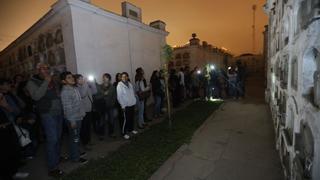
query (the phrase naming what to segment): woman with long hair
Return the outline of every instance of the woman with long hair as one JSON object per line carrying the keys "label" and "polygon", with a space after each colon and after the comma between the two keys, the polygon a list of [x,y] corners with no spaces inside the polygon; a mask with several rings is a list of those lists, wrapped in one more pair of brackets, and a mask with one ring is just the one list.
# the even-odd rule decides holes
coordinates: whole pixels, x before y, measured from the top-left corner
{"label": "woman with long hair", "polygon": [[164,94],[161,88],[161,83],[159,75],[159,73],[156,69],[155,72],[154,70],[150,79],[150,83],[152,88],[152,92],[154,99],[154,118],[158,118],[160,117],[161,107],[161,99]]}
{"label": "woman with long hair", "polygon": [[123,116],[122,131],[122,134],[125,139],[129,139],[130,138],[129,134],[130,132],[133,134],[137,134],[138,132],[134,130],[134,111],[136,103],[136,100],[134,88],[132,84],[128,81],[129,77],[127,72],[123,72],[121,75],[121,81],[118,83],[117,88],[117,98],[122,110]]}

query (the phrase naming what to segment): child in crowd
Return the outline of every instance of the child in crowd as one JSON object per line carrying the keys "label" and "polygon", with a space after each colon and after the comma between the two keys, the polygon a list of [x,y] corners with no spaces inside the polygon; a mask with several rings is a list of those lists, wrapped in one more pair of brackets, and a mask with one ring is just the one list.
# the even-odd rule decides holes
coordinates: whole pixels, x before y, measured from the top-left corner
{"label": "child in crowd", "polygon": [[67,125],[69,130],[69,136],[70,140],[69,145],[69,157],[71,161],[76,162],[83,164],[87,163],[86,159],[80,157],[80,151],[79,147],[80,141],[80,136],[81,122],[84,116],[85,116],[85,112],[81,106],[81,96],[79,92],[75,86],[75,80],[71,72],[63,72],[60,76],[63,85],[61,93],[61,99],[64,112],[64,116],[67,121]]}

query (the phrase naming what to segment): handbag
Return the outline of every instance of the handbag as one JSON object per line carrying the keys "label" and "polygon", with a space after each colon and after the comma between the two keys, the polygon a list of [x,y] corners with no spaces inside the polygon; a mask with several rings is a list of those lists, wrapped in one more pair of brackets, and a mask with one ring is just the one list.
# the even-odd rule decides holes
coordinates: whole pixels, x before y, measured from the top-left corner
{"label": "handbag", "polygon": [[17,134],[20,146],[23,147],[24,147],[31,143],[31,141],[29,133],[27,130],[20,127],[16,125],[14,125],[15,130]]}
{"label": "handbag", "polygon": [[141,87],[140,86],[139,84],[139,92],[138,90],[137,95],[140,101],[146,100],[146,99],[150,97],[151,93],[151,91],[150,90],[142,91]]}
{"label": "handbag", "polygon": [[147,91],[139,91],[137,94],[139,98],[140,101],[141,99],[141,101],[146,99],[150,97],[151,93],[151,91],[149,90]]}

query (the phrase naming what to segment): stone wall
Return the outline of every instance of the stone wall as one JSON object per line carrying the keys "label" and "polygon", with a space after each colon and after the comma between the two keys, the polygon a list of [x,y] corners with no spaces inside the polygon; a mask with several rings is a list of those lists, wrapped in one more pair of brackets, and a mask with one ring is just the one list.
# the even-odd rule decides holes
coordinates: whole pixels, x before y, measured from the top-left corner
{"label": "stone wall", "polygon": [[270,95],[269,102],[275,127],[277,145],[281,158],[285,174],[288,179],[320,179],[320,127],[319,90],[319,66],[320,60],[319,56],[320,44],[320,22],[319,17],[320,0],[303,0],[299,1],[291,0],[267,0],[265,8],[269,16],[268,63],[267,74],[269,81],[266,94]]}

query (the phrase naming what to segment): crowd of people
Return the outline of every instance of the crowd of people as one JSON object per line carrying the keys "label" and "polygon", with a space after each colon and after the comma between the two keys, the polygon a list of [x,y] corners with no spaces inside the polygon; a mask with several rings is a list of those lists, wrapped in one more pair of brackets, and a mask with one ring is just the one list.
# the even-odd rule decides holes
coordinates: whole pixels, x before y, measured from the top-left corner
{"label": "crowd of people", "polygon": [[191,71],[189,67],[181,68],[177,72],[175,69],[171,69],[169,77],[169,88],[172,95],[172,99],[173,107],[177,106],[186,99],[193,98],[202,98],[206,100],[215,99],[222,99],[226,98],[239,99],[245,97],[245,83],[247,74],[246,73],[246,67],[242,65],[240,61],[238,61],[235,66],[231,66],[227,68],[227,70],[217,68],[213,65],[209,65],[201,69],[196,67]]}
{"label": "crowd of people", "polygon": [[[64,173],[59,167],[59,163],[66,160],[83,165],[89,161],[85,157],[87,151],[92,149],[92,139],[93,132],[102,142],[107,134],[111,138],[115,138],[119,133],[126,141],[138,133],[137,129],[143,129],[148,126],[148,121],[162,117],[165,106],[165,73],[161,70],[154,70],[148,83],[145,77],[143,68],[137,68],[134,79],[130,80],[127,72],[117,73],[113,82],[110,74],[106,73],[102,75],[102,84],[88,80],[80,74],[73,74],[69,72],[63,72],[58,75],[51,75],[50,70],[47,64],[39,63],[36,68],[38,73],[27,79],[19,74],[10,79],[0,78],[0,137],[3,144],[0,157],[1,169],[0,175],[1,179],[25,178],[30,174],[17,171],[21,164],[21,160],[32,159],[36,154],[36,150],[40,143],[45,141],[48,172],[48,176],[59,177]],[[169,71],[168,85],[173,107],[178,107],[184,100],[192,98],[202,98],[208,100],[215,98],[224,98],[229,97],[234,98],[243,97],[245,93],[245,69],[239,62],[236,67],[230,67],[226,73],[223,69],[205,68],[201,70],[195,67],[192,71],[188,66],[177,71],[173,69]],[[68,135],[69,155],[61,156],[61,140],[65,130]],[[149,119],[146,113],[149,98],[153,100],[152,110],[153,116]],[[118,122],[119,129],[115,128]]]}

